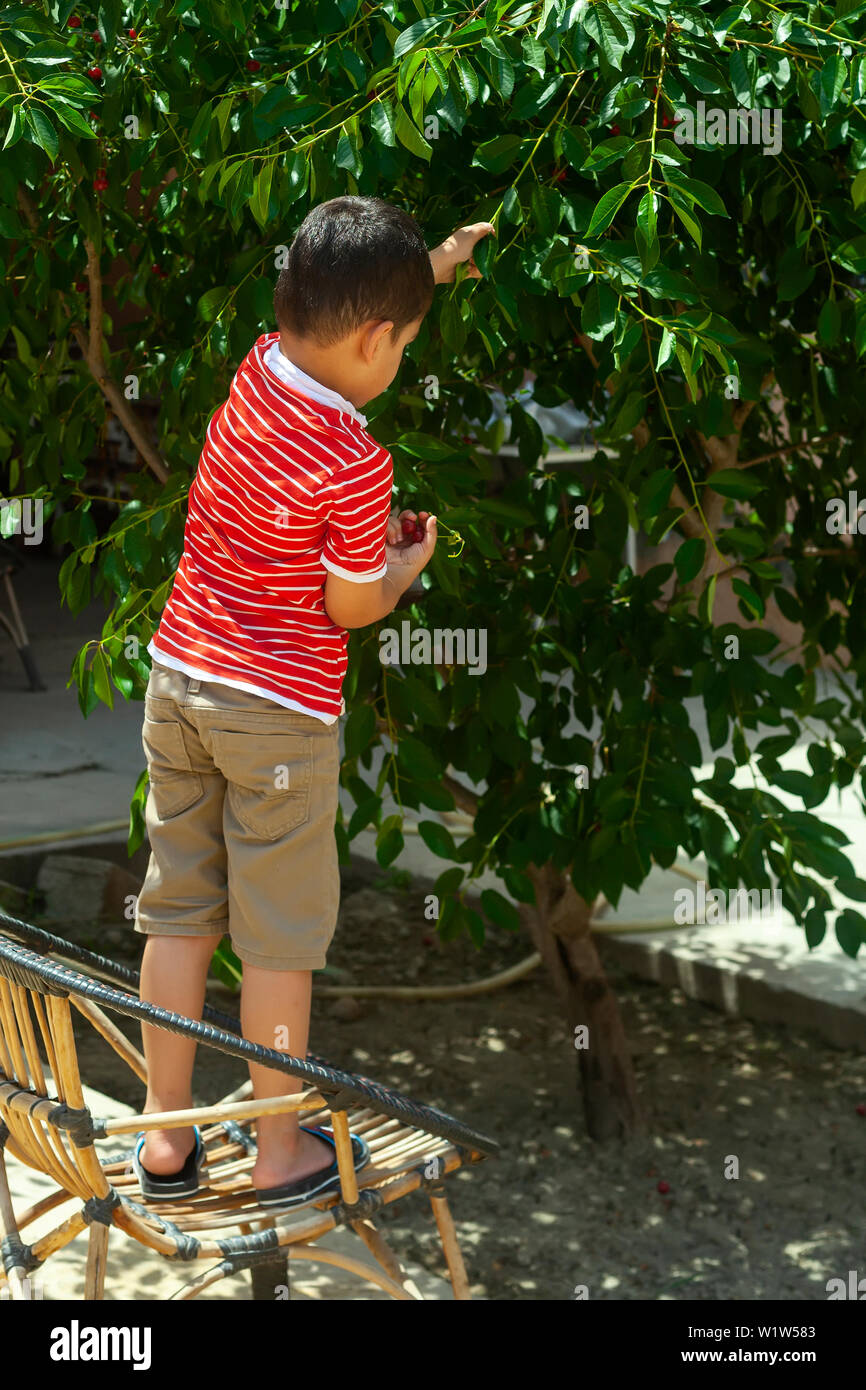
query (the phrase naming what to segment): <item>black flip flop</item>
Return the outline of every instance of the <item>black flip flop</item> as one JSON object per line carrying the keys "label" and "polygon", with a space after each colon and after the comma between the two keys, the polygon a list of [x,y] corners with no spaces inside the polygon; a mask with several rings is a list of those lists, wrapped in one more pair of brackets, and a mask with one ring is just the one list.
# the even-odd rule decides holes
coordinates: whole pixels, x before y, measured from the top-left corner
{"label": "black flip flop", "polygon": [[180,1171],[174,1174],[164,1175],[152,1173],[143,1166],[140,1156],[146,1136],[144,1132],[138,1135],[131,1165],[139,1180],[141,1195],[145,1198],[153,1200],[163,1200],[193,1197],[199,1192],[201,1172],[205,1161],[205,1149],[198,1126],[194,1126],[195,1144]]}
{"label": "black flip flop", "polygon": [[[290,1208],[303,1205],[339,1188],[340,1182],[336,1155],[328,1167],[292,1182],[268,1189],[255,1189],[255,1197],[261,1206],[282,1206]],[[369,1146],[360,1136],[351,1135],[354,1164],[356,1173],[369,1162],[371,1156]],[[301,1131],[320,1138],[337,1151],[332,1129],[300,1126]]]}

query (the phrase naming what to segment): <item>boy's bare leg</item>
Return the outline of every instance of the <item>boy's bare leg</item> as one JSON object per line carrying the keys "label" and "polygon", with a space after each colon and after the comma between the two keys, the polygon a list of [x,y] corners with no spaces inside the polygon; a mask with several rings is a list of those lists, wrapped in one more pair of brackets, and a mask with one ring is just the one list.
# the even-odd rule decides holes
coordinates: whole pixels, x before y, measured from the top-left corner
{"label": "boy's bare leg", "polygon": [[[151,936],[146,940],[141,967],[141,999],[195,1020],[200,1019],[204,1001],[208,966],[222,936]],[[148,1085],[144,1113],[192,1108],[192,1076],[196,1044],[193,1040],[151,1025],[142,1024],[143,1049],[147,1063]],[[189,1128],[148,1131],[140,1159],[144,1167],[155,1174],[166,1175],[179,1172],[194,1145],[194,1131]]]}
{"label": "boy's bare leg", "polygon": [[[309,1027],[312,980],[312,971],[272,971],[244,963],[241,1013],[244,1037],[248,1040],[299,1058],[306,1058]],[[333,1159],[322,1140],[300,1132],[298,1114],[259,1117],[256,1123],[258,1154],[252,1173],[253,1185],[259,1189],[274,1187],[326,1168]],[[297,1093],[305,1087],[302,1080],[251,1062],[250,1071],[254,1095],[258,1099]]]}

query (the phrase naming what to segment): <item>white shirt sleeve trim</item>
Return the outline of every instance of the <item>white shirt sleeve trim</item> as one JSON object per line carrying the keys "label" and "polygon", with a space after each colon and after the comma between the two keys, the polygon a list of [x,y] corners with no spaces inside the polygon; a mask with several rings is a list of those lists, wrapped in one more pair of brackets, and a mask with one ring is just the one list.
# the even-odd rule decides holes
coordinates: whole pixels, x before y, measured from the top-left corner
{"label": "white shirt sleeve trim", "polygon": [[325,569],[339,577],[355,583],[368,583],[384,577],[387,573],[387,562],[375,572],[366,574],[359,574],[351,572],[330,561],[323,554],[321,563]]}

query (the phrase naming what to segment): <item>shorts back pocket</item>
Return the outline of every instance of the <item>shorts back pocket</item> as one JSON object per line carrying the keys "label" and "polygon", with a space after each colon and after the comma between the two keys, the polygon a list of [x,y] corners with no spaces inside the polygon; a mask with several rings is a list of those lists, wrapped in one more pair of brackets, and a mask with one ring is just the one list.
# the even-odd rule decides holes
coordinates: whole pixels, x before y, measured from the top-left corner
{"label": "shorts back pocket", "polygon": [[311,779],[312,739],[305,734],[269,732],[212,730],[214,763],[227,781],[227,799],[237,819],[248,829],[262,839],[275,840],[304,824],[309,816]]}
{"label": "shorts back pocket", "polygon": [[179,814],[199,800],[203,794],[203,783],[200,775],[192,769],[180,723],[168,721],[156,721],[145,714],[142,732],[142,742],[147,759],[150,787],[155,807],[160,818],[167,819]]}

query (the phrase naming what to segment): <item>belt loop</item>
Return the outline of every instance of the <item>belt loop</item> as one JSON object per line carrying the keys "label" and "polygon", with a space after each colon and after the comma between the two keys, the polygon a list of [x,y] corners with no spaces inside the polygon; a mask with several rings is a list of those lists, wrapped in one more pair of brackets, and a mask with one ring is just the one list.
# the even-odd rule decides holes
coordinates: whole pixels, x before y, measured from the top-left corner
{"label": "belt loop", "polygon": [[200,690],[201,683],[200,679],[191,679],[188,688],[189,693],[198,693]]}

